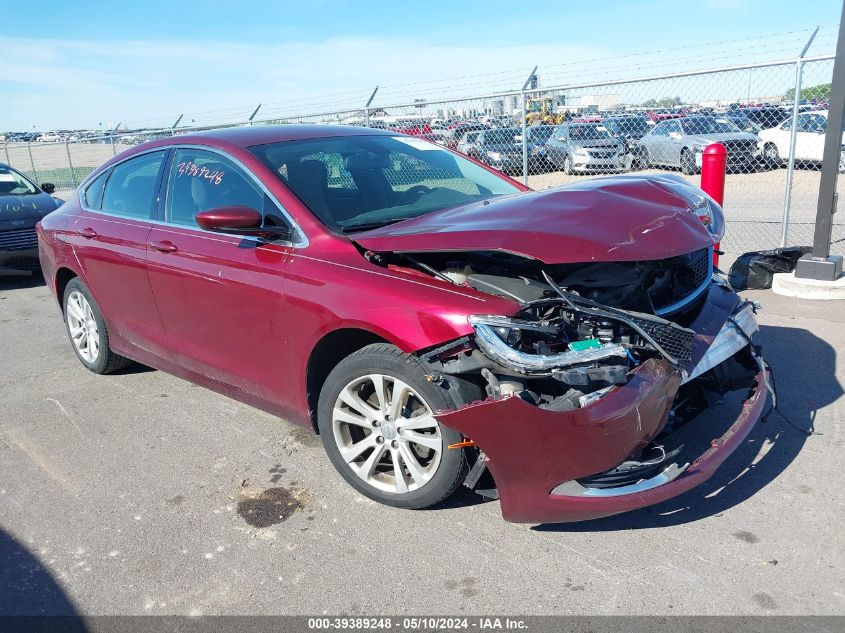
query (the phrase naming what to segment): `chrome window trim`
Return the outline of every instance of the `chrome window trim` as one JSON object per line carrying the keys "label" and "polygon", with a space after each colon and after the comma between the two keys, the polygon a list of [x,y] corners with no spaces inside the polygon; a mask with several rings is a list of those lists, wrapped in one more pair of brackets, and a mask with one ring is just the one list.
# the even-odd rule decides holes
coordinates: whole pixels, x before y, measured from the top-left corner
{"label": "chrome window trim", "polygon": [[[209,237],[213,235],[225,236],[253,242],[275,244],[299,249],[307,247],[309,243],[308,237],[275,196],[267,188],[240,160],[219,149],[203,145],[189,144],[176,144],[151,148],[133,154],[109,166],[106,170],[111,170],[115,167],[127,161],[149,153],[162,151],[166,152],[181,149],[195,149],[216,153],[230,160],[244,172],[277,205],[283,216],[291,225],[300,239],[295,242],[283,240],[273,241],[267,241],[257,237],[207,231],[199,227],[193,227],[150,218],[142,218],[90,208],[86,205],[83,194],[88,187],[104,170],[92,172],[76,193],[78,202],[83,211],[121,219],[149,223],[153,225],[170,227],[199,233]],[[163,186],[168,187],[169,173],[168,178],[163,181]]]}

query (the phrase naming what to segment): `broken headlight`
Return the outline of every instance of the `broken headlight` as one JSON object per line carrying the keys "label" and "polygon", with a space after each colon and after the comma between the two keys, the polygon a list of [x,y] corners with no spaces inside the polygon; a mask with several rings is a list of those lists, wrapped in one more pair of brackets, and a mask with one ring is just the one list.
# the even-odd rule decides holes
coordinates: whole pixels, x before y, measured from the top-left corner
{"label": "broken headlight", "polygon": [[536,333],[555,336],[561,334],[559,326],[545,321],[534,322],[493,315],[474,315],[467,318],[475,330],[477,346],[487,357],[501,365],[523,374],[547,374],[554,369],[577,364],[588,363],[611,357],[627,357],[626,348],[622,345],[614,343],[603,344],[596,342],[595,346],[572,348],[565,339],[558,342],[558,346],[565,351],[555,351],[548,345],[534,349],[527,349],[521,343],[525,334]]}

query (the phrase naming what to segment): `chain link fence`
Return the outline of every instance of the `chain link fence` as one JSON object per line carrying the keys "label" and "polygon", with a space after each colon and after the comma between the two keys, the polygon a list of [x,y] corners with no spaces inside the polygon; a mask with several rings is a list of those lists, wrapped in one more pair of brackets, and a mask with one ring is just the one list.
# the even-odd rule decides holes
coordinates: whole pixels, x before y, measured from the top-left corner
{"label": "chain link fence", "polygon": [[[727,227],[723,249],[734,254],[781,245],[809,245],[812,241],[833,62],[832,55],[809,58],[632,79],[546,87],[538,85],[536,72],[531,74],[523,90],[439,101],[418,98],[409,103],[381,103],[372,95],[364,108],[327,112],[299,112],[244,124],[332,124],[370,126],[417,136],[464,153],[538,189],[568,185],[592,176],[625,174],[676,173],[699,185],[702,148],[713,142],[721,142],[729,152],[724,205]],[[52,182],[59,196],[67,196],[98,165],[127,148],[154,139],[216,126],[146,130],[68,138],[61,142],[4,143],[5,160],[39,183]],[[845,222],[834,219],[832,252],[845,254]],[[839,167],[845,171],[845,145]]]}

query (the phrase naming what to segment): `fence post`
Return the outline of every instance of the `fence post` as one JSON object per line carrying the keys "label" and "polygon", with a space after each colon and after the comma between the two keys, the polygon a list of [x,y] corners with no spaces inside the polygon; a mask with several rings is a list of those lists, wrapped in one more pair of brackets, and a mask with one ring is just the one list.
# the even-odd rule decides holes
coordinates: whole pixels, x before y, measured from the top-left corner
{"label": "fence post", "polygon": [[35,167],[33,158],[31,150],[31,141],[27,143],[28,151],[31,165],[33,174],[33,179],[38,185],[38,178],[37,171]]}
{"label": "fence post", "polygon": [[370,127],[370,120],[369,116],[370,106],[375,97],[379,88],[378,84],[373,91],[371,95],[367,101],[364,108],[365,120],[365,127]]}
{"label": "fence post", "polygon": [[522,144],[523,183],[528,187],[528,154],[526,110],[526,91],[534,79],[538,66],[535,66],[524,83],[520,93],[521,103],[520,107],[521,117]]}
{"label": "fence post", "polygon": [[251,127],[253,125],[253,121],[255,117],[263,104],[259,103],[252,113],[248,119],[248,123]]}
{"label": "fence post", "polygon": [[8,149],[9,140],[6,140],[4,144],[4,150],[6,158],[6,164],[10,165],[11,163],[9,154]]}
{"label": "fence post", "polygon": [[66,141],[65,143],[68,162],[71,172],[71,178],[73,187],[76,188],[78,184],[76,179],[74,167],[72,163],[71,154],[69,148],[69,141]]}
{"label": "fence post", "polygon": [[527,187],[528,183],[528,154],[527,137],[526,104],[526,94],[524,90],[520,94],[521,100],[521,117],[522,139],[522,155],[523,177],[523,182]]}
{"label": "fence post", "polygon": [[780,247],[787,246],[789,217],[791,208],[793,175],[794,175],[796,143],[797,139],[797,119],[799,112],[801,97],[801,91],[803,68],[803,58],[811,45],[819,29],[817,26],[796,61],[795,80],[792,119],[790,134],[790,142],[787,166],[786,188],[782,224]]}

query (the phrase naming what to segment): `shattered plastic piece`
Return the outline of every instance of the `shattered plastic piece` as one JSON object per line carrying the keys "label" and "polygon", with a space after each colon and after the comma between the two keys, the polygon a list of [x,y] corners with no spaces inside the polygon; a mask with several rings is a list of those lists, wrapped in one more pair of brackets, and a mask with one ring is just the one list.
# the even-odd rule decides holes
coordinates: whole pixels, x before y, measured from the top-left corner
{"label": "shattered plastic piece", "polygon": [[576,351],[583,351],[583,350],[600,348],[602,343],[597,339],[593,338],[579,341],[575,341],[571,342],[569,346],[571,350]]}

